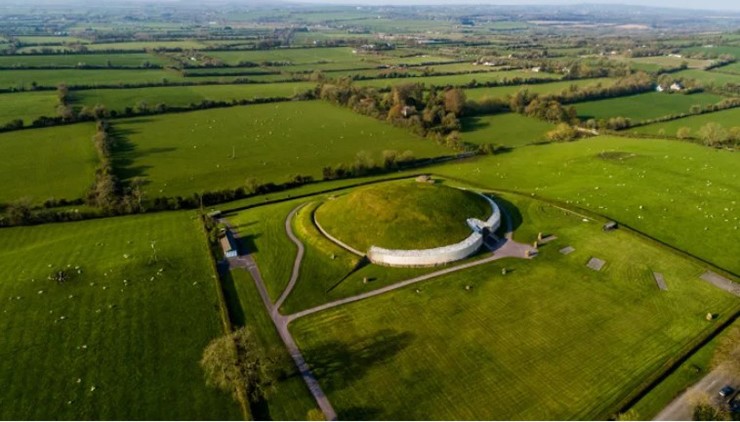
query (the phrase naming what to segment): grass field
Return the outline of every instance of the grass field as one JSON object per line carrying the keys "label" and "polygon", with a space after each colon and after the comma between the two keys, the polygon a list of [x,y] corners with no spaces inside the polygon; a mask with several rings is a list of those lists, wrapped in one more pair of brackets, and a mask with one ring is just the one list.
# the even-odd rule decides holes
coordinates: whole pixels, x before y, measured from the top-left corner
{"label": "grass field", "polygon": [[60,69],[35,69],[33,70],[0,70],[0,88],[30,88],[35,81],[39,86],[56,86],[65,82],[68,86],[85,85],[111,85],[145,83],[161,83],[165,79],[172,81],[182,80],[178,73],[157,69],[150,70],[138,69]]}
{"label": "grass field", "polygon": [[712,60],[703,60],[680,57],[659,56],[647,57],[626,58],[617,56],[609,56],[610,59],[623,62],[627,62],[633,65],[633,67],[639,70],[654,71],[663,68],[675,68],[680,66],[684,63],[687,63],[688,67],[692,69],[701,69],[712,63]]}
{"label": "grass field", "polygon": [[310,175],[320,179],[323,166],[354,163],[358,152],[365,151],[379,164],[382,150],[412,151],[417,158],[450,154],[452,152],[428,140],[413,136],[407,131],[323,102],[289,102],[182,113],[117,121],[115,126],[123,136],[123,146],[114,156],[122,177],[145,176],[152,182],[146,187],[150,196],[164,196],[189,195],[202,191],[242,186],[247,178],[253,177],[262,182],[284,182],[294,174]]}
{"label": "grass field", "polygon": [[700,105],[704,106],[714,104],[722,100],[721,96],[703,93],[687,95],[681,94],[671,94],[653,92],[642,94],[580,103],[575,106],[581,119],[607,119],[611,117],[625,117],[637,121],[647,120],[673,114],[688,112],[692,105]]}
{"label": "grass field", "polygon": [[126,50],[133,51],[147,49],[173,48],[190,49],[200,49],[206,46],[205,44],[194,40],[182,40],[180,41],[137,41],[129,42],[107,43],[101,43],[89,44],[85,47],[90,51],[117,50],[126,51]]}
{"label": "grass field", "polygon": [[26,130],[0,134],[0,157],[9,157],[0,163],[0,180],[2,184],[0,191],[0,203],[6,203],[22,198],[28,198],[34,203],[40,203],[50,198],[74,199],[83,197],[94,180],[94,171],[98,160],[91,138],[95,131],[94,124],[85,123],[53,128]]}
{"label": "grass field", "polygon": [[696,135],[700,128],[710,122],[718,123],[727,129],[740,125],[740,108],[735,108],[716,112],[703,114],[665,122],[658,123],[637,127],[630,130],[632,132],[644,134],[656,135],[663,134],[667,136],[675,136],[679,128],[686,127],[690,128],[692,135]]}
{"label": "grass field", "polygon": [[394,249],[424,249],[438,247],[462,241],[472,233],[466,222],[467,218],[477,218],[485,221],[492,213],[491,207],[485,199],[476,194],[436,184],[420,183],[413,180],[404,180],[395,182],[382,183],[358,189],[328,201],[319,206],[315,213],[316,219],[327,232],[359,251],[366,251],[372,246]]}
{"label": "grass field", "polygon": [[481,88],[469,89],[465,91],[467,98],[475,100],[479,100],[486,97],[495,98],[502,98],[506,96],[515,94],[521,90],[525,89],[532,93],[543,94],[558,94],[564,91],[568,91],[572,86],[578,86],[579,88],[594,87],[599,85],[605,88],[613,85],[616,80],[609,78],[597,78],[595,79],[588,79],[548,83],[524,85],[508,86],[489,88]]}
{"label": "grass field", "polygon": [[736,202],[740,191],[739,157],[732,152],[715,150],[686,142],[610,137],[603,136],[570,143],[523,147],[501,156],[486,157],[465,163],[440,166],[429,171],[442,175],[461,178],[489,188],[508,189],[566,202],[616,219],[660,240],[738,274],[740,270],[740,245],[734,240],[740,232],[740,218]]}
{"label": "grass field", "polygon": [[555,126],[544,121],[528,117],[515,113],[502,113],[504,114],[489,115],[477,117],[470,117],[462,119],[462,140],[476,144],[485,144],[490,143],[497,146],[514,147],[546,141],[546,133]]}
{"label": "grass field", "polygon": [[[2,298],[0,325],[4,338],[0,345],[0,376],[7,383],[0,393],[0,419],[119,419],[124,420],[189,419],[239,419],[241,415],[238,407],[229,396],[206,386],[198,362],[207,343],[222,333],[210,257],[198,221],[192,213],[169,213],[0,230],[0,294]],[[62,285],[46,279],[53,269],[67,268],[72,277]],[[152,241],[156,242],[157,260],[153,262]]]}
{"label": "grass field", "polygon": [[[306,317],[291,324],[291,330],[341,419],[511,419],[607,419],[621,399],[686,345],[712,328],[703,317],[710,308],[723,315],[739,307],[736,298],[697,279],[703,269],[623,232],[603,233],[598,222],[583,223],[580,218],[534,201],[508,198],[518,207],[526,227],[520,226],[525,238],[532,239],[538,231],[557,234],[559,240],[542,248],[539,257],[532,261],[510,260],[483,266],[431,280],[387,294]],[[594,272],[584,265],[591,255],[601,257],[609,263],[601,272]],[[652,271],[664,272],[670,291],[661,293],[652,278]],[[564,245],[573,245],[577,251],[565,257],[556,251]],[[501,267],[510,270],[502,277]]]}
{"label": "grass field", "polygon": [[22,119],[26,125],[30,124],[33,120],[40,116],[57,116],[56,108],[58,103],[56,92],[44,91],[37,92],[28,92],[18,93],[0,94],[0,125],[4,124],[15,119]]}
{"label": "grass field", "polygon": [[484,83],[490,81],[500,81],[511,80],[515,78],[525,78],[560,79],[559,75],[516,70],[517,71],[501,71],[481,73],[465,74],[461,74],[442,76],[415,77],[409,78],[388,78],[369,80],[363,80],[355,82],[359,86],[370,86],[380,88],[409,83],[422,83],[428,85],[444,86],[449,85],[455,86],[468,84],[475,80],[480,83]]}
{"label": "grass field", "polygon": [[163,65],[167,63],[167,60],[153,54],[135,53],[130,54],[90,54],[86,55],[82,54],[27,56],[20,55],[8,56],[0,56],[0,67],[16,67],[20,66],[39,67],[64,66],[74,67],[82,64],[98,66],[107,66],[109,61],[112,66],[129,66],[133,67],[140,66],[146,62],[153,64]]}
{"label": "grass field", "polygon": [[228,64],[233,65],[243,61],[255,63],[270,62],[285,62],[291,64],[326,62],[348,62],[348,63],[361,61],[363,56],[352,53],[352,48],[346,47],[341,47],[337,48],[313,48],[291,49],[283,49],[252,51],[218,51],[206,53],[211,57],[218,58]]}
{"label": "grass field", "polygon": [[66,36],[17,36],[16,39],[22,43],[28,45],[51,45],[67,43],[79,43],[86,44],[90,42],[90,41],[82,38]]}
{"label": "grass field", "polygon": [[715,71],[706,71],[691,69],[678,72],[671,74],[679,77],[683,77],[695,79],[705,85],[723,85],[729,83],[740,84],[740,75],[735,75],[717,72]]}
{"label": "grass field", "polygon": [[206,85],[175,87],[163,87],[120,89],[105,89],[72,91],[71,97],[74,104],[92,106],[103,103],[108,109],[121,111],[126,107],[133,107],[143,101],[152,107],[161,102],[169,106],[187,106],[193,103],[199,103],[204,100],[219,101],[229,101],[241,99],[267,98],[278,97],[290,97],[307,91],[316,87],[316,83],[302,82],[294,83],[254,84],[224,85]]}
{"label": "grass field", "polygon": [[740,62],[735,62],[727,65],[712,69],[712,72],[717,73],[729,73],[731,74],[740,76]]}

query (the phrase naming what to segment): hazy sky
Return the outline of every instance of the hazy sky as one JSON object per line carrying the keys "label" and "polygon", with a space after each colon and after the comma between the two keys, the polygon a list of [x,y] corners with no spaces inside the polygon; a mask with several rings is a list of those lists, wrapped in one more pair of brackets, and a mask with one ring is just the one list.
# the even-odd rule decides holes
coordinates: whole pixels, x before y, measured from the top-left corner
{"label": "hazy sky", "polygon": [[668,1],[662,0],[291,0],[295,2],[308,3],[347,4],[369,4],[378,5],[383,4],[398,5],[431,4],[502,4],[506,5],[521,4],[533,4],[537,5],[542,4],[581,4],[586,3],[593,4],[597,3],[616,4],[633,4],[637,5],[702,9],[731,10],[740,11],[740,0],[672,0]]}

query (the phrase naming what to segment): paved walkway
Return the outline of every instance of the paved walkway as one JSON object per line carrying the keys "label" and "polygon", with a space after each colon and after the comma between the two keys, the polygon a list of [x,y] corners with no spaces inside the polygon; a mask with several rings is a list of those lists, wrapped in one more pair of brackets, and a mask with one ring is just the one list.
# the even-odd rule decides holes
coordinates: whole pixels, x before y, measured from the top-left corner
{"label": "paved walkway", "polygon": [[[306,204],[301,204],[290,212],[285,221],[285,229],[288,236],[298,249],[289,282],[277,301],[273,303],[270,298],[258,267],[251,253],[228,259],[231,268],[240,268],[249,272],[253,279],[264,304],[283,342],[298,368],[301,375],[327,420],[337,420],[337,415],[328,398],[324,393],[288,329],[290,322],[302,317],[328,309],[376,296],[426,280],[492,262],[496,260],[510,257],[530,259],[529,253],[532,247],[513,240],[513,229],[508,214],[502,208],[502,215],[506,217],[507,231],[504,238],[493,242],[486,240],[485,245],[492,251],[489,257],[447,268],[371,291],[331,302],[290,315],[282,315],[279,311],[280,307],[289,295],[297,282],[305,249],[302,243],[294,234],[291,223],[298,210]],[[236,240],[240,236],[232,230],[228,220],[218,219],[231,230]]]}

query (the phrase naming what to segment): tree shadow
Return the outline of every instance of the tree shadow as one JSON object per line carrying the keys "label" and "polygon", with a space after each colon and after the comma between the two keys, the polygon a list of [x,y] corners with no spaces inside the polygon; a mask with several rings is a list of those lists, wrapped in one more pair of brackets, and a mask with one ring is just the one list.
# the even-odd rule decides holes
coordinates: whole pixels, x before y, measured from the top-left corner
{"label": "tree shadow", "polygon": [[480,117],[466,117],[461,119],[462,131],[463,133],[470,132],[486,128],[491,126],[490,122],[485,121]]}
{"label": "tree shadow", "polygon": [[135,177],[146,177],[148,170],[153,166],[145,165],[136,165],[137,159],[151,155],[172,152],[178,149],[175,147],[155,147],[144,149],[139,148],[135,143],[130,140],[129,136],[140,132],[139,131],[125,128],[124,129],[113,127],[111,130],[111,135],[113,140],[111,150],[112,159],[115,175],[125,184]]}
{"label": "tree shadow", "polygon": [[225,302],[226,303],[229,319],[234,326],[244,326],[246,319],[236,288],[235,283],[230,270],[228,261],[222,260],[217,265],[220,280]]}
{"label": "tree shadow", "polygon": [[304,350],[312,371],[320,381],[322,387],[327,393],[340,390],[362,379],[371,367],[388,361],[411,344],[415,336],[409,332],[399,332],[388,329],[383,329],[371,335],[352,339],[350,343],[346,343],[334,340],[325,342]]}
{"label": "tree shadow", "polygon": [[338,415],[341,420],[355,420],[359,421],[378,420],[381,413],[381,409],[374,407],[363,407],[355,406],[345,409],[338,411]]}
{"label": "tree shadow", "polygon": [[235,239],[237,246],[237,250],[239,255],[243,255],[251,253],[258,252],[259,250],[256,245],[255,240],[261,237],[262,233],[244,234],[240,233],[239,237]]}

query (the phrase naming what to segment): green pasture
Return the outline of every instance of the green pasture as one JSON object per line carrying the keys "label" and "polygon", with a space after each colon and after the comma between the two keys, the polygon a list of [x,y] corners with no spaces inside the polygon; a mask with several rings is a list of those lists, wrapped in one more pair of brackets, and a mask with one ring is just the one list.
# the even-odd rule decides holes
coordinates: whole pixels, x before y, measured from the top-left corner
{"label": "green pasture", "polygon": [[600,136],[576,142],[523,147],[502,155],[484,157],[464,163],[452,163],[434,168],[433,172],[441,175],[460,178],[485,187],[512,190],[539,197],[560,201],[604,215],[635,228],[659,240],[735,273],[740,273],[740,244],[734,240],[740,229],[737,199],[740,192],[739,158],[736,153],[716,150],[685,142]]}
{"label": "green pasture", "polygon": [[[305,317],[290,324],[293,335],[341,419],[384,420],[454,419],[459,420],[509,420],[606,419],[615,414],[619,402],[645,381],[661,372],[669,360],[707,333],[718,323],[704,320],[708,310],[725,317],[739,308],[737,298],[698,279],[703,268],[623,231],[602,233],[600,221],[588,221],[537,201],[506,196],[520,222],[518,239],[531,242],[538,232],[554,234],[559,238],[541,248],[539,256],[531,261],[508,259],[444,276],[372,298]],[[652,271],[663,272],[670,290],[662,293],[653,280]],[[599,273],[584,265],[593,255],[608,262]],[[577,250],[566,257],[557,251],[568,244]]]}
{"label": "green pasture", "polygon": [[171,87],[136,88],[126,89],[99,89],[72,91],[71,97],[74,104],[80,106],[93,106],[97,104],[104,104],[108,109],[121,111],[126,107],[134,107],[143,101],[151,107],[160,103],[170,106],[185,106],[205,100],[216,101],[228,101],[244,99],[283,97],[289,97],[303,93],[316,87],[316,83],[302,82],[295,83],[255,84],[221,85],[206,85]]}
{"label": "green pasture", "polygon": [[56,116],[58,100],[55,92],[51,91],[37,91],[33,92],[11,93],[0,94],[0,125],[4,124],[15,119],[20,119],[24,121],[24,124],[29,125],[32,121],[40,116]]}
{"label": "green pasture", "polygon": [[553,124],[537,119],[528,117],[515,113],[505,113],[492,115],[468,117],[462,119],[462,140],[468,142],[480,145],[489,143],[497,146],[516,147],[546,141],[546,133],[554,128]]}
{"label": "green pasture", "polygon": [[740,59],[740,46],[720,45],[709,47],[688,47],[681,50],[684,52],[701,52],[716,56],[728,54],[733,56],[737,59]]}
{"label": "green pasture", "polygon": [[560,79],[559,75],[550,74],[541,72],[538,73],[529,71],[513,70],[515,71],[499,71],[482,73],[462,74],[438,76],[400,78],[388,78],[356,81],[355,84],[362,86],[368,86],[380,88],[409,83],[422,83],[428,85],[444,86],[449,85],[465,85],[474,81],[480,83],[484,83],[494,81],[500,82],[505,81],[510,81],[515,78],[527,78]]}
{"label": "green pasture", "polygon": [[121,148],[114,153],[114,162],[123,180],[135,176],[144,176],[151,182],[146,189],[150,197],[163,196],[189,196],[200,192],[243,186],[246,179],[255,178],[262,183],[271,182],[282,183],[299,174],[321,178],[323,166],[354,163],[359,152],[365,151],[375,163],[381,163],[381,154],[383,150],[412,151],[417,158],[451,154],[451,151],[438,145],[432,141],[414,136],[407,131],[326,103],[317,101],[277,103],[164,115],[116,121],[115,126],[120,136]]}
{"label": "green pasture", "polygon": [[405,180],[396,182],[382,183],[357,189],[350,193],[325,201],[315,212],[316,221],[329,233],[357,250],[366,251],[372,246],[394,249],[424,249],[438,247],[462,241],[471,234],[471,229],[466,222],[467,218],[487,219],[492,213],[489,203],[477,194],[436,184],[420,183],[413,180]]}
{"label": "green pasture", "polygon": [[687,113],[693,105],[707,106],[721,101],[723,97],[714,94],[702,93],[688,95],[684,94],[674,94],[654,92],[648,93],[579,103],[575,106],[580,118],[585,120],[590,119],[607,119],[613,117],[625,117],[637,121],[641,121],[679,113]]}
{"label": "green pasture", "polygon": [[661,68],[675,68],[680,66],[684,63],[687,63],[688,67],[692,69],[702,69],[711,64],[713,60],[704,60],[681,57],[662,56],[640,57],[628,58],[617,56],[609,56],[610,59],[618,61],[627,62],[631,64],[636,68],[640,70],[646,70],[650,71],[657,70]]}
{"label": "green pasture", "polygon": [[612,86],[617,80],[610,78],[596,78],[594,79],[587,79],[536,84],[532,84],[505,86],[489,88],[481,88],[467,89],[465,92],[468,99],[479,100],[486,98],[503,98],[509,95],[513,95],[522,90],[526,90],[532,93],[543,94],[557,94],[570,91],[574,85],[580,89],[588,88],[601,87],[605,88]]}
{"label": "green pasture", "polygon": [[38,204],[50,198],[63,199],[74,199],[84,197],[94,180],[94,172],[98,159],[91,139],[95,132],[95,126],[89,123],[57,127],[0,133],[0,157],[5,157],[0,164],[0,178],[2,189],[0,189],[0,203],[8,203],[25,197],[33,203]]}
{"label": "green pasture", "polygon": [[740,62],[735,62],[717,68],[713,68],[711,72],[716,73],[727,73],[740,76]]}
{"label": "green pasture", "polygon": [[[6,384],[0,393],[0,419],[134,420],[183,419],[241,419],[239,408],[229,396],[206,386],[199,360],[203,350],[210,340],[222,334],[214,276],[200,221],[191,213],[162,213],[147,215],[4,229],[0,230],[0,325],[4,338],[0,345],[0,375]],[[68,280],[62,284],[47,279],[51,272],[62,269],[68,271]]]}
{"label": "green pasture", "polygon": [[724,85],[728,83],[740,84],[740,75],[729,74],[713,71],[707,71],[692,69],[672,73],[674,76],[694,79],[706,86],[711,85]]}
{"label": "green pasture", "polygon": [[16,36],[15,38],[23,44],[28,45],[55,45],[76,43],[87,44],[91,41],[82,38],[67,36]]}
{"label": "green pasture", "polygon": [[180,81],[184,79],[177,73],[170,71],[158,69],[47,69],[17,70],[0,70],[0,88],[21,88],[30,89],[34,82],[39,86],[53,87],[63,83],[71,87],[79,85],[87,86],[94,85],[117,85],[151,83],[161,83],[165,80],[172,81]]}
{"label": "green pasture", "polygon": [[130,51],[154,49],[170,49],[179,48],[184,50],[189,49],[200,49],[206,46],[204,43],[194,40],[180,40],[178,41],[137,41],[127,42],[105,43],[95,43],[86,45],[87,49],[91,51],[118,50],[124,51],[128,50]]}
{"label": "green pasture", "polygon": [[146,62],[158,65],[163,65],[167,63],[167,60],[159,56],[153,54],[137,53],[129,54],[88,54],[42,55],[22,55],[0,56],[0,67],[58,67],[67,66],[71,67],[83,65],[98,66],[107,66],[109,61],[111,66],[129,66],[134,67],[141,66]]}
{"label": "green pasture", "polygon": [[740,107],[716,112],[702,114],[674,120],[637,127],[630,130],[631,132],[643,134],[655,135],[676,136],[677,132],[680,128],[687,127],[691,129],[692,136],[697,136],[699,129],[708,123],[717,123],[728,129],[732,127],[740,126]]}
{"label": "green pasture", "polygon": [[312,48],[290,49],[256,50],[258,51],[219,51],[207,52],[208,56],[219,59],[228,64],[234,65],[244,61],[256,63],[269,62],[287,62],[292,64],[330,62],[355,62],[360,60],[362,56],[357,54],[352,54],[352,48],[346,47],[340,47],[336,48]]}

